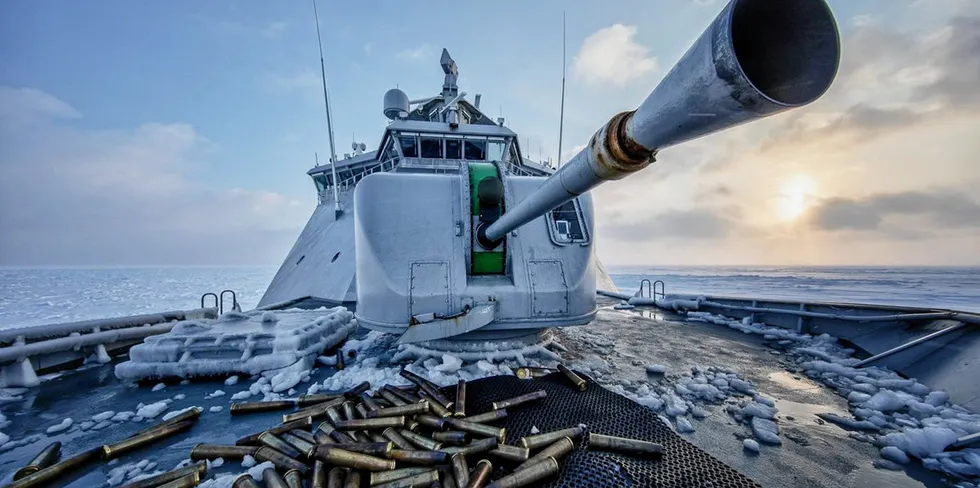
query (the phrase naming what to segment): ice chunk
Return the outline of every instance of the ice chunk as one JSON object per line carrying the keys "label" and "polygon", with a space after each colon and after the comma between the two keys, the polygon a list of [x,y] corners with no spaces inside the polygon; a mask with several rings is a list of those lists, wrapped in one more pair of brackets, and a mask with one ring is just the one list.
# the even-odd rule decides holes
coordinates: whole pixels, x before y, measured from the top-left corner
{"label": "ice chunk", "polygon": [[776,408],[754,402],[751,402],[741,410],[741,413],[744,418],[753,417],[759,417],[765,419],[774,419],[777,412]]}
{"label": "ice chunk", "polygon": [[278,319],[275,314],[271,311],[266,311],[262,314],[261,318],[261,322],[266,323],[273,323],[278,321]]}
{"label": "ice chunk", "polygon": [[685,417],[676,417],[676,424],[677,432],[682,433],[687,433],[694,432],[695,430],[688,419]]}
{"label": "ice chunk", "polygon": [[224,382],[224,384],[229,386],[237,384],[239,380],[239,376],[229,376]]}
{"label": "ice chunk", "polygon": [[751,383],[737,378],[733,378],[728,381],[731,388],[742,393],[747,394],[753,394],[754,392]]}
{"label": "ice chunk", "polygon": [[956,441],[959,436],[956,432],[948,428],[934,427],[927,427],[920,429],[908,429],[903,432],[891,433],[880,438],[881,442],[886,445],[894,446],[920,459],[928,457],[930,454],[943,452],[946,447]]}
{"label": "ice chunk", "polygon": [[530,429],[530,434],[533,435],[540,433],[540,431],[536,426],[532,426],[531,431]]}
{"label": "ice chunk", "polygon": [[881,449],[881,454],[884,458],[896,463],[901,464],[906,464],[910,461],[906,453],[897,447],[893,446],[887,446]]}
{"label": "ice chunk", "polygon": [[893,391],[889,390],[882,390],[870,397],[870,399],[863,403],[863,407],[872,409],[887,413],[897,411],[906,406],[906,400]]}
{"label": "ice chunk", "polygon": [[757,403],[765,405],[769,407],[775,407],[775,404],[773,400],[762,396],[757,394],[753,396],[753,401],[757,402]]}
{"label": "ice chunk", "polygon": [[202,408],[198,406],[192,406],[183,409],[169,412],[162,417],[163,422],[169,420],[183,413],[195,408]]}
{"label": "ice chunk", "polygon": [[760,452],[760,446],[757,441],[747,438],[743,440],[743,448],[750,451],[755,452]]}
{"label": "ice chunk", "polygon": [[442,356],[442,363],[434,368],[434,370],[445,374],[453,374],[459,371],[459,370],[462,365],[462,360],[458,357],[446,354]]}
{"label": "ice chunk", "polygon": [[239,392],[234,394],[230,397],[232,401],[242,400],[250,397],[252,394],[250,390],[243,390]]}
{"label": "ice chunk", "polygon": [[256,465],[258,463],[257,462],[254,457],[251,456],[246,454],[243,458],[241,463],[242,467],[246,468],[250,468]]}
{"label": "ice chunk", "polygon": [[224,459],[222,458],[215,458],[217,459],[212,459],[206,460],[207,465],[209,471],[214,468],[221,467],[224,463]]}
{"label": "ice chunk", "polygon": [[137,410],[136,415],[143,418],[154,418],[159,415],[168,408],[168,403],[165,401],[160,401],[155,403],[143,406]]}
{"label": "ice chunk", "polygon": [[682,399],[671,393],[666,396],[666,408],[665,412],[668,416],[675,417],[683,415],[687,413],[688,407],[687,403]]}
{"label": "ice chunk", "polygon": [[152,387],[151,391],[159,391],[165,388],[166,388],[166,384],[161,382],[162,383],[158,383]]}
{"label": "ice chunk", "polygon": [[205,396],[205,399],[209,399],[219,397],[225,395],[225,392],[221,390],[217,390]]}
{"label": "ice chunk", "polygon": [[220,406],[213,406],[209,408],[209,412],[213,413],[217,413],[222,411],[224,407]]}
{"label": "ice chunk", "polygon": [[858,404],[866,402],[872,398],[871,395],[861,392],[857,391],[853,391],[846,397],[850,403]]}
{"label": "ice chunk", "polygon": [[707,417],[709,413],[700,407],[696,406],[691,408],[691,415],[696,419],[703,419]]}
{"label": "ice chunk", "polygon": [[64,431],[71,427],[74,421],[70,418],[65,418],[58,424],[51,426],[46,429],[46,434],[52,434]]}
{"label": "ice chunk", "polygon": [[186,396],[185,394],[178,394],[173,397],[173,400],[178,401],[183,400],[187,397]]}
{"label": "ice chunk", "polygon": [[93,427],[96,423],[92,421],[85,421],[79,424],[79,428],[83,431],[87,430]]}
{"label": "ice chunk", "polygon": [[664,374],[666,371],[666,366],[661,364],[653,364],[651,365],[647,365],[645,369],[647,373],[654,374]]}
{"label": "ice chunk", "polygon": [[878,387],[868,383],[857,383],[850,386],[852,390],[856,391],[870,395],[873,395],[878,392]]}
{"label": "ice chunk", "polygon": [[111,411],[105,411],[101,413],[97,414],[92,417],[92,421],[99,422],[112,418],[116,413],[110,410]]}
{"label": "ice chunk", "polygon": [[826,421],[834,423],[843,427],[858,430],[863,430],[878,431],[878,426],[874,423],[867,420],[862,420],[860,421],[848,418],[842,417],[838,415],[830,413],[818,413],[817,416]]}
{"label": "ice chunk", "polygon": [[303,375],[301,373],[294,371],[282,371],[271,378],[271,391],[277,393],[289,390],[298,384],[301,380]]}
{"label": "ice chunk", "polygon": [[120,422],[127,421],[133,418],[136,414],[131,411],[122,411],[124,412],[119,412],[114,415],[110,420],[116,422]]}
{"label": "ice chunk", "polygon": [[95,431],[103,429],[108,427],[112,425],[111,421],[106,420],[98,423],[91,427],[91,429]]}
{"label": "ice chunk", "polygon": [[947,392],[937,390],[929,393],[925,398],[925,403],[933,406],[938,407],[944,404],[949,401],[949,396]]}
{"label": "ice chunk", "polygon": [[10,440],[10,436],[2,432],[0,432],[0,446],[7,444]]}
{"label": "ice chunk", "polygon": [[882,469],[894,471],[900,471],[904,468],[902,466],[896,463],[886,459],[877,459],[873,462],[873,466],[879,469]]}
{"label": "ice chunk", "polygon": [[781,445],[782,442],[778,435],[779,430],[777,424],[771,420],[758,417],[753,417],[751,423],[752,431],[756,438],[765,443],[777,445]]}
{"label": "ice chunk", "polygon": [[248,469],[248,474],[254,478],[258,480],[262,480],[262,473],[265,469],[270,468],[275,468],[275,466],[270,462],[267,461],[260,464],[258,464]]}

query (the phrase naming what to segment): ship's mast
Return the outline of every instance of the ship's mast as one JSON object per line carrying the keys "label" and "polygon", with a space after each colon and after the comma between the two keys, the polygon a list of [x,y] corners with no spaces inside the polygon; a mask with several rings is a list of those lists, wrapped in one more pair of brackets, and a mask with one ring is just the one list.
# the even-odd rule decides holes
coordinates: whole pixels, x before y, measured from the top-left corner
{"label": "ship's mast", "polygon": [[321,75],[327,121],[328,128],[329,142],[331,154],[331,170],[335,208],[335,218],[339,218],[342,212],[339,201],[339,182],[337,178],[336,168],[337,160],[335,149],[334,134],[332,123],[332,117],[325,75],[325,69],[316,3],[316,0],[312,0],[316,26],[321,68]]}
{"label": "ship's mast", "polygon": [[564,110],[566,67],[565,65],[566,61],[566,46],[565,13],[563,10],[563,37],[562,76],[560,120],[558,150],[558,159],[557,166],[561,167],[562,157],[563,117]]}

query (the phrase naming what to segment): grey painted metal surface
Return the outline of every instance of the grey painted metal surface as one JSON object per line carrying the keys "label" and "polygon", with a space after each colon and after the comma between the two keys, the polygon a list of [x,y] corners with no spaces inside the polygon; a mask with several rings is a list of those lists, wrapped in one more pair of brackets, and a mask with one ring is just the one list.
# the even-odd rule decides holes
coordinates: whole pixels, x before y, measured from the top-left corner
{"label": "grey painted metal surface", "polygon": [[597,131],[587,146],[555,173],[539,191],[513,208],[486,230],[489,239],[498,239],[514,229],[609,180],[621,179],[650,165],[659,149],[804,105],[816,100],[828,89],[836,74],[840,51],[838,32],[831,12],[823,0],[788,0],[779,2],[737,1],[729,3],[701,36],[636,110],[617,115]]}

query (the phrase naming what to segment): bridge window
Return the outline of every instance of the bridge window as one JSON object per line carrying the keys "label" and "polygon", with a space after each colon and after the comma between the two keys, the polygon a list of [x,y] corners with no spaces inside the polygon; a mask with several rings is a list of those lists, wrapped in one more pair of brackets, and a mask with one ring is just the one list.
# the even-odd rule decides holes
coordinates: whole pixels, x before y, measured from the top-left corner
{"label": "bridge window", "polygon": [[464,142],[464,158],[467,160],[486,160],[486,140],[476,140],[466,139]]}
{"label": "bridge window", "polygon": [[313,178],[318,192],[324,191],[328,184],[326,176],[323,174],[313,176]]}
{"label": "bridge window", "polygon": [[419,156],[418,150],[417,141],[416,137],[412,136],[400,136],[399,139],[402,155],[407,158],[415,158]]}
{"label": "bridge window", "polygon": [[443,158],[442,149],[442,138],[421,137],[420,139],[421,153],[421,158]]}
{"label": "bridge window", "polygon": [[494,141],[492,140],[488,142],[487,159],[491,161],[502,161],[503,159],[505,147],[505,141]]}
{"label": "bridge window", "polygon": [[445,153],[447,159],[462,159],[462,141],[459,139],[445,139]]}

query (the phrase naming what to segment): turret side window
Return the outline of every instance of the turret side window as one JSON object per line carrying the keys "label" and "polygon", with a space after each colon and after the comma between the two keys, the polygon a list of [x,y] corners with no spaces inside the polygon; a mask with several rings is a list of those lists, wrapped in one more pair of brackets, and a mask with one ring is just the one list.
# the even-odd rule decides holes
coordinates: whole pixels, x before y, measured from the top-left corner
{"label": "turret side window", "polygon": [[464,142],[464,158],[467,160],[486,160],[486,140],[474,140],[466,139]]}
{"label": "turret side window", "polygon": [[564,203],[564,204],[549,213],[549,229],[553,242],[558,244],[587,243],[589,239],[578,205],[577,199]]}
{"label": "turret side window", "polygon": [[422,158],[436,158],[440,159],[443,157],[442,152],[442,144],[443,140],[440,138],[434,138],[420,137],[421,155]]}
{"label": "turret side window", "polygon": [[417,143],[417,138],[413,136],[400,136],[399,139],[402,155],[407,158],[417,158],[419,155]]}
{"label": "turret side window", "polygon": [[446,159],[462,159],[462,141],[459,139],[445,139],[445,147]]}
{"label": "turret side window", "polygon": [[489,141],[487,151],[487,159],[491,161],[501,161],[504,159],[505,141]]}

